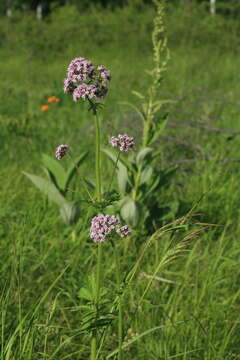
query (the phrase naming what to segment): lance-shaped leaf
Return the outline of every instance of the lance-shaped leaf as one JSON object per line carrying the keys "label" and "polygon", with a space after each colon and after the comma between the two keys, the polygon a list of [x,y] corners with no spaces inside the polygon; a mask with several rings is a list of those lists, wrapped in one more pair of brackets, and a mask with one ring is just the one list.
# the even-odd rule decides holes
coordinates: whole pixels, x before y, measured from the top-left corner
{"label": "lance-shaped leaf", "polygon": [[23,172],[24,175],[28,177],[37,188],[41,190],[44,194],[48,196],[50,200],[51,200],[60,206],[63,206],[66,202],[66,200],[61,194],[55,185],[51,182],[39,176],[34,175],[26,172]]}
{"label": "lance-shaped leaf", "polygon": [[123,164],[121,167],[120,165],[117,173],[118,175],[117,180],[118,178],[118,184],[119,190],[123,195],[126,192],[127,188],[128,179],[128,175],[126,167]]}
{"label": "lance-shaped leaf", "polygon": [[135,111],[143,121],[143,123],[146,119],[146,116],[145,115],[142,111],[138,109],[138,107],[133,104],[129,102],[120,102],[120,104],[125,105],[131,107],[134,111],[135,109]]}
{"label": "lance-shaped leaf", "polygon": [[141,165],[147,156],[147,155],[153,151],[153,148],[149,147],[146,147],[139,151],[136,157],[136,163],[139,167]]}
{"label": "lance-shaped leaf", "polygon": [[139,218],[140,214],[139,209],[139,207],[136,201],[128,197],[124,202],[121,208],[120,212],[123,219],[126,223],[134,227],[137,225]]}
{"label": "lance-shaped leaf", "polygon": [[74,223],[78,220],[79,216],[79,208],[78,203],[74,201],[72,202],[68,202],[66,201],[61,207],[60,209],[60,213],[66,225],[70,225]]}
{"label": "lance-shaped leaf", "polygon": [[164,131],[167,125],[168,119],[169,118],[163,118],[156,121],[155,119],[155,121],[152,125],[150,137],[150,142],[153,143],[159,138]]}
{"label": "lance-shaped leaf", "polygon": [[142,183],[146,183],[151,179],[153,172],[153,168],[149,165],[147,165],[141,172],[141,185]]}
{"label": "lance-shaped leaf", "polygon": [[96,187],[95,181],[94,183],[92,180],[91,180],[84,178],[83,179],[83,180],[87,186],[90,190],[94,190]]}
{"label": "lance-shaped leaf", "polygon": [[46,154],[43,154],[42,157],[43,163],[45,166],[48,172],[49,176],[54,183],[60,190],[64,191],[64,187],[66,182],[66,179],[67,175],[65,170],[58,160],[57,160],[50,156]]}
{"label": "lance-shaped leaf", "polygon": [[168,104],[175,104],[178,102],[174,100],[159,100],[155,102],[154,101],[153,107],[154,105],[154,112],[156,112],[163,106],[161,105]]}
{"label": "lance-shaped leaf", "polygon": [[131,92],[136,96],[142,100],[145,99],[145,96],[139,92],[138,92],[134,90]]}

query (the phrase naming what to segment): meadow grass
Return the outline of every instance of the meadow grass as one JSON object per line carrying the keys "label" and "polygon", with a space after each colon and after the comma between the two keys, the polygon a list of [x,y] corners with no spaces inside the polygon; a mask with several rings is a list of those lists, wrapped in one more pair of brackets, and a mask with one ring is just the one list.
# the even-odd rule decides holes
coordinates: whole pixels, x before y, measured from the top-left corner
{"label": "meadow grass", "polygon": [[[1,290],[1,360],[86,359],[89,354],[89,336],[82,331],[83,314],[79,292],[86,281],[86,276],[95,265],[95,251],[88,237],[88,227],[84,226],[87,216],[87,206],[82,207],[81,221],[77,225],[66,227],[58,215],[58,209],[51,203],[22,175],[23,170],[41,175],[41,153],[54,154],[55,146],[68,142],[76,155],[88,149],[91,155],[81,168],[84,175],[93,180],[94,127],[92,119],[84,106],[73,103],[71,98],[63,94],[62,83],[67,65],[73,57],[84,56],[111,69],[113,79],[103,115],[103,129],[109,135],[126,131],[137,139],[141,134],[139,117],[129,108],[120,105],[121,100],[138,103],[131,90],[144,92],[150,82],[144,70],[152,67],[151,34],[154,12],[152,8],[142,5],[137,8],[130,6],[112,13],[108,10],[100,10],[78,15],[74,8],[61,9],[44,22],[38,22],[30,16],[11,20],[1,19],[0,80],[1,172],[0,242]],[[159,148],[163,151],[158,166],[177,164],[178,169],[169,189],[158,194],[163,204],[171,208],[170,214],[164,220],[164,224],[186,214],[195,205],[194,212],[200,214],[196,221],[217,224],[191,240],[185,254],[155,274],[172,239],[184,236],[177,230],[175,235],[165,234],[155,240],[149,248],[141,264],[141,270],[123,301],[125,331],[128,343],[124,350],[124,359],[232,360],[240,358],[239,335],[239,248],[238,244],[239,224],[239,204],[238,166],[240,159],[238,134],[233,132],[239,130],[239,53],[238,25],[229,19],[211,18],[201,9],[188,13],[182,9],[169,8],[165,19],[171,56],[160,97],[176,101],[165,108],[170,112],[169,125],[159,140]],[[125,244],[121,267],[127,272],[137,260],[143,239],[137,237]],[[112,274],[114,269],[112,251],[105,245],[103,258],[106,275],[106,287],[113,290],[115,286]],[[102,359],[114,358],[114,351],[117,347],[115,324],[107,333]],[[41,107],[52,94],[61,98],[60,104],[52,104],[46,112],[41,112]],[[104,157],[104,171],[106,180],[110,173],[110,162]],[[142,302],[138,303],[150,279],[152,284]],[[82,192],[81,183],[76,180],[73,184],[74,191]],[[145,335],[138,338],[135,333]]]}

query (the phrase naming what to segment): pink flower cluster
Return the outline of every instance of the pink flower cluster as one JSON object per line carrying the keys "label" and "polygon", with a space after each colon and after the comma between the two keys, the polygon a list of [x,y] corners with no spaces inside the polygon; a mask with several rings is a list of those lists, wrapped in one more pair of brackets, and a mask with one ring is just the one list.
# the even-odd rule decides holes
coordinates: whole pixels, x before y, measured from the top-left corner
{"label": "pink flower cluster", "polygon": [[74,101],[81,99],[103,99],[107,94],[108,90],[107,86],[111,78],[110,72],[102,65],[96,67],[88,60],[82,57],[79,57],[72,60],[68,67],[67,72],[67,76],[64,81],[64,92],[72,95]]}
{"label": "pink flower cluster", "polygon": [[131,234],[130,229],[129,231],[128,225],[123,226],[117,229],[118,224],[119,226],[119,220],[113,215],[109,215],[99,214],[92,218],[90,233],[90,238],[95,242],[102,242],[105,240],[106,236],[110,234],[112,230],[116,230],[116,231],[121,237],[125,237]]}
{"label": "pink flower cluster", "polygon": [[128,236],[132,233],[131,232],[128,225],[125,225],[116,230],[117,233],[123,238]]}
{"label": "pink flower cluster", "polygon": [[69,149],[69,146],[67,145],[62,145],[64,144],[60,145],[56,148],[55,155],[58,160],[61,160],[66,154]]}
{"label": "pink flower cluster", "polygon": [[118,147],[119,149],[119,151],[123,152],[123,151],[125,152],[133,148],[135,144],[133,138],[134,137],[130,137],[126,134],[122,134],[124,135],[119,134],[118,137],[111,137],[110,142],[110,144],[114,147]]}
{"label": "pink flower cluster", "polygon": [[91,98],[95,97],[96,89],[97,89],[95,85],[80,84],[74,91],[73,94],[73,100],[76,101],[81,98],[85,100],[86,98],[93,99]]}

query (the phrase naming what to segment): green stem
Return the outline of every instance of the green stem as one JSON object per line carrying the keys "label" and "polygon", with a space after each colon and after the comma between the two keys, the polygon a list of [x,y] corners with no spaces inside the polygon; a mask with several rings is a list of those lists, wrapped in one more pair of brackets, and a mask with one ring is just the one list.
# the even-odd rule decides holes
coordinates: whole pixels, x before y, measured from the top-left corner
{"label": "green stem", "polygon": [[146,120],[144,121],[143,136],[143,148],[148,146],[149,144],[149,134],[151,123],[153,119],[153,105],[154,91],[152,87],[150,90],[150,92],[149,99],[147,107],[146,116]]}
{"label": "green stem", "polygon": [[[97,202],[101,202],[102,198],[101,191],[101,151],[100,144],[101,146],[100,139],[100,135],[101,137],[100,130],[100,122],[97,113],[95,115],[96,135],[96,175],[97,195]],[[98,307],[99,298],[100,294],[101,280],[101,268],[102,248],[101,243],[98,243],[97,267],[96,286],[96,306]]]}
{"label": "green stem", "polygon": [[118,162],[120,158],[121,153],[119,150],[117,157],[116,162],[115,162],[111,178],[110,179],[109,187],[108,188],[108,192],[110,192],[112,183],[114,178],[114,176],[117,166]]}
{"label": "green stem", "polygon": [[123,323],[122,304],[121,285],[120,270],[120,266],[119,255],[116,246],[114,246],[115,257],[116,267],[116,276],[117,286],[117,290],[119,294],[118,313],[118,349],[119,347],[118,354],[118,360],[122,360],[122,354],[123,332]]}
{"label": "green stem", "polygon": [[[97,202],[101,202],[102,198],[101,191],[101,160],[100,135],[100,122],[98,117],[97,112],[94,113],[95,117],[96,137],[96,165],[95,169],[96,173],[96,180]],[[101,284],[101,268],[102,248],[101,243],[98,243],[97,265],[96,274],[96,297],[95,301],[96,319],[96,321],[98,317],[99,303]],[[91,345],[91,355],[90,359],[92,360],[96,360],[97,348],[97,329],[95,329],[93,333],[93,335]]]}
{"label": "green stem", "polygon": [[101,162],[100,135],[100,122],[97,113],[95,113],[95,118],[96,136],[96,169],[95,167],[96,174],[96,179],[97,197],[97,201],[100,202],[101,202]]}

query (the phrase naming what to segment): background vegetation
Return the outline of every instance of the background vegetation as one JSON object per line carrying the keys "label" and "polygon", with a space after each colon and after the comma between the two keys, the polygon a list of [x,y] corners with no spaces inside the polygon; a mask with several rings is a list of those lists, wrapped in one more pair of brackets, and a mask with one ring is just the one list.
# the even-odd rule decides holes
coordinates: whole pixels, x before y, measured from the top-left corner
{"label": "background vegetation", "polygon": [[[75,6],[79,11],[85,12],[92,8],[101,7],[111,9],[118,9],[133,4],[136,6],[141,6],[141,4],[152,6],[152,0],[2,0],[0,4],[0,15],[10,15],[8,11],[12,12],[19,11],[23,12],[28,11],[41,11],[44,16],[55,10],[58,7],[69,5]],[[226,15],[230,15],[235,17],[239,15],[240,7],[239,2],[232,0],[165,0],[166,4],[174,7],[183,6],[187,8],[202,5],[206,10],[211,12],[213,8],[219,13]]]}
{"label": "background vegetation", "polygon": [[[36,21],[35,15],[27,12],[15,12],[11,18],[2,18],[0,22],[0,128],[0,182],[1,204],[0,208],[1,328],[1,360],[52,359],[86,359],[89,353],[87,336],[77,333],[82,320],[79,292],[86,279],[86,275],[94,265],[94,248],[88,237],[88,226],[84,224],[87,208],[82,207],[81,219],[77,225],[66,227],[59,216],[57,207],[40,194],[23,174],[23,170],[42,175],[42,154],[54,155],[55,147],[61,143],[71,144],[72,152],[77,155],[87,150],[91,153],[80,169],[83,175],[93,178],[94,128],[91,117],[84,106],[73,103],[71,98],[63,94],[62,85],[68,63],[74,57],[83,56],[98,64],[103,63],[110,69],[113,77],[103,116],[104,134],[114,135],[126,131],[139,142],[140,133],[139,118],[131,108],[120,105],[120,101],[130,101],[137,105],[138,101],[131,90],[144,92],[149,85],[145,70],[152,67],[151,33],[154,8],[141,1],[131,3],[114,11],[107,7],[79,13],[75,6],[58,7],[43,21]],[[239,74],[239,22],[232,17],[212,16],[200,5],[196,5],[189,11],[179,6],[168,4],[165,20],[171,57],[161,92],[161,99],[170,99],[174,102],[166,106],[169,116],[168,127],[159,139],[158,147],[161,152],[159,167],[177,165],[177,170],[169,188],[159,194],[159,201],[170,210],[161,218],[163,224],[185,214],[195,205],[194,212],[199,214],[199,221],[218,224],[192,241],[188,252],[156,277],[140,312],[135,313],[134,303],[145,287],[148,276],[152,275],[160,258],[171,240],[164,236],[151,248],[134,287],[125,301],[124,325],[128,339],[150,328],[163,325],[162,329],[141,338],[125,349],[125,359],[225,359],[236,359],[240,358],[239,337],[239,292],[240,272],[238,263],[239,255],[239,163],[240,159],[239,140],[240,129]],[[142,238],[136,237],[126,245],[123,266],[127,270],[135,260]],[[106,356],[117,346],[113,330],[107,337]],[[104,259],[107,274],[112,271],[112,254],[106,245]],[[49,104],[47,111],[42,112],[41,107],[53,94],[60,99],[60,103]],[[72,185],[75,192],[81,194],[81,182],[76,179]],[[106,179],[110,172],[110,161],[104,157]],[[107,275],[109,287],[113,286],[113,279]]]}

